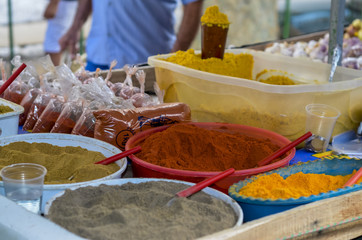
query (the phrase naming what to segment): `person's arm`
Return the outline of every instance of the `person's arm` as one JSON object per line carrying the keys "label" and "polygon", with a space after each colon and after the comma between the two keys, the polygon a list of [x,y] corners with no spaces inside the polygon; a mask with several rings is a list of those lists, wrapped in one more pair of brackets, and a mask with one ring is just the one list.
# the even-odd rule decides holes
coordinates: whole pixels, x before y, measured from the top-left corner
{"label": "person's arm", "polygon": [[183,16],[177,36],[177,38],[171,51],[171,52],[175,52],[179,50],[183,50],[183,51],[187,50],[190,46],[196,35],[200,26],[200,21],[202,13],[202,10],[203,0],[200,0],[184,5],[183,10]]}
{"label": "person's arm", "polygon": [[61,0],[50,0],[43,14],[43,17],[46,19],[51,19],[55,17],[58,7],[59,1]]}
{"label": "person's arm", "polygon": [[83,25],[86,21],[92,11],[92,0],[78,0],[78,7],[72,24],[68,31],[60,38],[59,43],[62,51],[68,48],[71,54],[75,55],[77,52],[76,43],[77,45],[80,35],[80,31]]}

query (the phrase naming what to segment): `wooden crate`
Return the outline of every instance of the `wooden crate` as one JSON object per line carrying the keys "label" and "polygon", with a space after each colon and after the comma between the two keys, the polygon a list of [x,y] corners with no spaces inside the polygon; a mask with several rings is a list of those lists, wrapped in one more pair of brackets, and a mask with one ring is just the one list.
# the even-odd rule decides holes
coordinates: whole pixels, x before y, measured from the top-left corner
{"label": "wooden crate", "polygon": [[318,201],[297,207],[287,211],[272,215],[248,222],[238,227],[218,232],[200,239],[209,240],[224,239],[222,240],[251,239],[265,240],[272,239],[309,239],[352,239],[362,236],[362,191],[357,191],[351,193]]}

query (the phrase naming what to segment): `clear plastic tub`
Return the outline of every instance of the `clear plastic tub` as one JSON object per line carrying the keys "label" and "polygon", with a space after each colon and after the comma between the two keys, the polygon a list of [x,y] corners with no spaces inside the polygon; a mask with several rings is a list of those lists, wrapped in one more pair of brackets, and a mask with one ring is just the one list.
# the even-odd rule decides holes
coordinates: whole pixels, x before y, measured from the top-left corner
{"label": "clear plastic tub", "polygon": [[161,60],[173,54],[150,56],[147,63],[155,67],[156,80],[162,90],[165,90],[164,102],[184,102],[190,106],[193,121],[204,122],[222,122],[235,123],[267,129],[280,134],[291,140],[295,140],[305,132],[305,124],[306,120],[305,105],[312,103],[324,103],[340,109],[341,115],[337,122],[332,136],[356,128],[362,119],[362,71],[340,67],[337,67],[334,77],[334,82],[329,83],[330,64],[314,62],[309,59],[299,59],[247,49],[232,49],[227,51],[235,54],[244,53],[250,53],[254,56],[253,79],[265,69],[282,71],[297,77],[307,83],[298,85],[272,85],[251,80],[204,72]]}

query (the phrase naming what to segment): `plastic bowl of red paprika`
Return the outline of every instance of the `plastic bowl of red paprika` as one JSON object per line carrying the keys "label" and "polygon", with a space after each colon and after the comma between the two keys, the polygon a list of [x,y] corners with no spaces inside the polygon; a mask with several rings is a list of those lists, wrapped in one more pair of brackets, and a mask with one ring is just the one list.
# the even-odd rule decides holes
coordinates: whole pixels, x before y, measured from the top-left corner
{"label": "plastic bowl of red paprika", "polygon": [[[256,175],[234,184],[230,186],[228,194],[231,197],[239,203],[244,212],[244,221],[246,222],[258,219],[270,215],[278,213],[306,204],[320,200],[333,197],[352,192],[357,191],[362,189],[362,184],[356,184],[349,187],[344,187],[326,192],[322,192],[318,194],[307,196],[303,196],[296,198],[280,198],[276,199],[246,196],[240,193],[240,190],[248,184],[253,182],[262,176],[269,176],[272,174],[276,173],[285,179],[290,176],[301,172],[304,174],[316,174],[336,176],[344,176],[352,174],[353,170],[357,170],[362,167],[362,161],[359,159],[355,159],[347,157],[337,157],[332,159],[320,159],[306,162],[281,168],[261,174]],[[266,188],[275,191],[281,191],[281,187],[273,185],[270,180],[267,184]],[[327,180],[325,184],[319,183],[317,187],[322,189],[329,183],[333,186],[335,186],[337,182],[336,178],[334,181],[330,180],[330,181]],[[313,181],[307,181],[300,184],[307,189],[309,184],[313,185]],[[284,191],[288,191],[287,187],[283,185]],[[300,190],[295,190],[296,193],[300,194]],[[292,185],[289,189],[294,189]],[[342,179],[337,180],[341,181]]]}
{"label": "plastic bowl of red paprika", "polygon": [[[203,123],[189,122],[191,123],[174,124],[157,127],[140,132],[130,138],[126,144],[125,149],[128,150],[140,145],[142,146],[142,151],[137,154],[130,155],[133,176],[143,178],[165,178],[186,181],[196,183],[215,175],[228,168],[232,167],[236,169],[234,173],[212,185],[213,188],[228,194],[228,189],[232,184],[251,176],[289,165],[289,161],[294,157],[296,150],[294,148],[279,158],[267,165],[260,167],[256,167],[256,163],[252,167],[244,169],[239,169],[231,164],[224,169],[214,170],[195,169],[191,170],[193,166],[186,170],[177,168],[163,166],[158,164],[154,164],[142,159],[141,154],[146,154],[149,152],[156,151],[156,145],[160,145],[161,150],[158,158],[161,159],[165,158],[165,155],[178,155],[179,153],[173,149],[169,148],[168,144],[164,144],[155,140],[154,145],[145,148],[144,143],[170,127],[177,125],[192,125],[205,130],[213,130],[220,134],[233,134],[242,135],[262,141],[266,141],[272,145],[274,149],[268,149],[269,153],[264,152],[262,156],[263,149],[253,145],[249,147],[254,149],[253,154],[258,155],[258,159],[254,159],[255,162],[262,160],[267,155],[280,148],[290,143],[290,140],[281,135],[271,131],[259,128],[237,124],[221,123]],[[204,157],[205,165],[216,165],[219,163],[207,163],[208,155],[214,151],[211,147],[220,148],[228,148],[223,141],[223,146],[213,146],[207,141],[216,136],[208,136],[200,135],[194,144],[190,142],[187,150],[197,152]],[[178,146],[182,146],[189,140],[178,140],[169,136],[169,141],[170,145]],[[236,148],[244,142],[238,142],[238,137],[235,142],[231,142],[231,148]],[[221,152],[226,155],[220,157],[217,161],[227,161],[227,153]],[[237,154],[241,156],[245,153],[241,150]],[[196,164],[192,159],[190,165]],[[191,128],[190,134],[195,131]],[[230,141],[230,139],[225,139],[225,141]]]}

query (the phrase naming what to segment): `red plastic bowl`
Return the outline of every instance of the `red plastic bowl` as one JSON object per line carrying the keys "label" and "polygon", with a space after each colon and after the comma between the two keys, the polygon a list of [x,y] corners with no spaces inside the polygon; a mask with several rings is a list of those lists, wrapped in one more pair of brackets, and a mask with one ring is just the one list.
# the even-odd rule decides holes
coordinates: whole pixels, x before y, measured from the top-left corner
{"label": "red plastic bowl", "polygon": [[[132,172],[134,177],[143,178],[159,178],[174,179],[196,183],[221,172],[207,172],[183,170],[168,168],[146,162],[133,155],[128,156],[132,161]],[[237,124],[219,123],[189,123],[196,126],[211,130],[233,133],[238,132],[255,138],[264,139],[270,139],[275,144],[282,147],[290,143],[290,140],[281,135],[271,131],[259,128]],[[212,187],[225,193],[227,193],[229,188],[232,184],[251,176],[254,175],[272,170],[289,165],[289,161],[295,156],[296,149],[294,148],[288,152],[286,157],[276,162],[260,167],[249,169],[237,170],[232,174],[211,186]],[[172,125],[164,126],[153,128],[140,132],[130,138],[126,143],[125,150],[128,150],[139,145],[141,143],[152,134],[163,131]]]}

